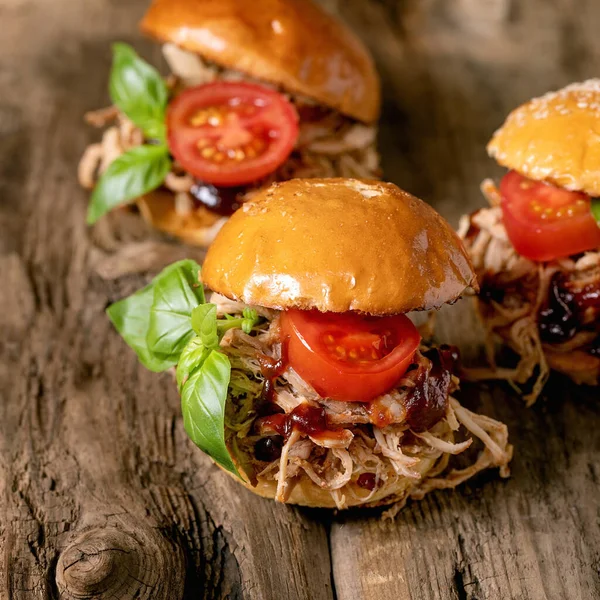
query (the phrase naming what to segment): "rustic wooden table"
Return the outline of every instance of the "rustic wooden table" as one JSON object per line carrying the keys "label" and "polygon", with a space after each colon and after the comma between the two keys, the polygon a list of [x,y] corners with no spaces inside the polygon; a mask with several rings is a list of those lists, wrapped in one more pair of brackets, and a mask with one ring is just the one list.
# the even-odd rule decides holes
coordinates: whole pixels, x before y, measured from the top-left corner
{"label": "rustic wooden table", "polygon": [[[111,41],[124,39],[158,61],[158,49],[135,32],[147,0],[0,0],[0,492],[0,598],[229,599],[261,600],[600,599],[600,405],[597,391],[578,389],[557,376],[550,381],[547,397],[528,411],[506,385],[467,386],[462,398],[509,423],[516,450],[512,478],[503,482],[492,472],[453,492],[434,493],[419,503],[410,503],[394,522],[380,520],[378,512],[338,514],[292,508],[261,500],[237,486],[198,452],[183,434],[177,395],[168,377],[145,372],[102,314],[107,304],[139,286],[140,276],[126,276],[113,264],[109,283],[98,275],[104,255],[91,244],[84,222],[86,194],[78,188],[74,173],[82,148],[98,135],[82,124],[82,113],[106,103]],[[387,178],[431,202],[456,225],[459,214],[480,206],[479,180],[501,172],[485,155],[484,144],[511,108],[534,95],[597,74],[600,61],[600,5],[594,0],[329,0],[371,46],[385,83],[381,143]],[[445,311],[442,336],[459,343],[469,358],[479,355],[474,322],[468,301]]]}

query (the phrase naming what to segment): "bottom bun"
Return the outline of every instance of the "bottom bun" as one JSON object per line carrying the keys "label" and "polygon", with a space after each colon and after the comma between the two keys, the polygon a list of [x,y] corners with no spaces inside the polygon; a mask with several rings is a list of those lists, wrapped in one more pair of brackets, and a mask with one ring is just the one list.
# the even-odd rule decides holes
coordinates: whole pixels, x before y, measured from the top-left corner
{"label": "bottom bun", "polygon": [[227,219],[204,208],[193,208],[189,211],[176,211],[176,196],[167,189],[161,188],[140,197],[137,201],[137,205],[144,220],[156,229],[173,236],[191,245],[203,247],[208,247],[212,242],[215,236]]}
{"label": "bottom bun", "polygon": [[[344,486],[349,489],[348,497],[345,504],[345,508],[362,506],[366,508],[370,507],[385,506],[405,501],[410,494],[433,468],[438,460],[438,456],[429,458],[421,458],[420,462],[412,469],[421,474],[422,480],[417,480],[406,477],[399,478],[390,485],[383,484],[374,494],[352,482]],[[329,490],[321,488],[306,476],[301,476],[292,484],[293,486],[284,503],[309,507],[334,509],[338,508]],[[247,480],[242,481],[236,475],[217,465],[237,482],[242,484],[248,490],[262,497],[275,500],[278,482],[270,480],[259,480],[256,486],[251,485]],[[245,475],[236,461],[237,467],[241,474]]]}
{"label": "bottom bun", "polygon": [[596,385],[600,384],[600,357],[594,356],[587,352],[576,350],[569,352],[557,352],[544,348],[545,355],[550,368],[568,376],[577,384]]}

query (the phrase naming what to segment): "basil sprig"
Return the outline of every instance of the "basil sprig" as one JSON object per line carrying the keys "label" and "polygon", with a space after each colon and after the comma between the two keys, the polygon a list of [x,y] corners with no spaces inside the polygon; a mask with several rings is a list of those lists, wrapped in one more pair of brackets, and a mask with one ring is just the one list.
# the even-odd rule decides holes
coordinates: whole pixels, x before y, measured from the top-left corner
{"label": "basil sprig", "polygon": [[[181,351],[194,334],[190,322],[191,312],[194,306],[205,302],[203,288],[199,280],[200,267],[195,261],[187,259],[177,262],[167,267],[153,279],[149,285],[132,295],[107,307],[107,314],[127,344],[133,349],[144,366],[153,372],[161,372],[177,364]],[[162,342],[161,335],[167,337],[174,344],[173,348]],[[182,320],[185,321],[187,311],[187,328],[182,326]]]}
{"label": "basil sprig", "polygon": [[189,341],[195,336],[191,323],[192,312],[198,304],[205,302],[204,294],[202,286],[198,281],[199,267],[194,261],[188,261],[192,265],[188,268],[177,268],[168,270],[167,275],[161,274],[153,281],[153,301],[149,316],[149,326],[146,337],[146,341],[150,349],[158,354],[167,355],[174,361],[178,361],[179,357]]}
{"label": "basil sprig", "polygon": [[171,162],[168,149],[164,146],[142,145],[131,149],[114,160],[100,178],[93,191],[87,215],[87,224],[92,224],[111,210],[117,207],[128,203],[157,188],[162,184],[171,168]]}
{"label": "basil sprig", "polygon": [[113,47],[113,62],[110,76],[109,89],[112,102],[138,127],[143,131],[147,138],[156,140],[164,143],[166,138],[165,115],[169,93],[164,81],[156,69],[140,58],[132,47],[123,43],[115,43]]}
{"label": "basil sprig", "polygon": [[191,440],[225,469],[240,476],[227,448],[225,440],[225,408],[231,376],[231,366],[228,357],[220,351],[220,340],[227,330],[238,327],[249,333],[259,320],[256,310],[245,309],[241,317],[226,316],[218,319],[216,306],[206,302],[199,279],[200,267],[194,260],[182,260],[168,267],[155,277],[149,285],[131,296],[112,305],[107,310],[108,316],[128,345],[133,349],[144,366],[153,371],[163,371],[175,365],[177,383],[181,396],[184,427]]}
{"label": "basil sprig", "polygon": [[225,442],[224,417],[228,388],[231,372],[231,366],[228,358],[222,353],[213,349],[208,352],[201,363],[193,371],[182,387],[181,394],[184,427],[191,440],[221,466],[241,478],[239,473],[231,458]]}
{"label": "basil sprig", "polygon": [[141,59],[131,47],[122,43],[113,44],[113,60],[109,88],[112,101],[144,134],[152,143],[135,147],[126,152],[113,161],[101,176],[92,194],[87,217],[88,224],[92,224],[112,209],[131,202],[137,198],[159,187],[164,181],[172,165],[166,141],[165,116],[169,93],[165,84],[158,71]]}

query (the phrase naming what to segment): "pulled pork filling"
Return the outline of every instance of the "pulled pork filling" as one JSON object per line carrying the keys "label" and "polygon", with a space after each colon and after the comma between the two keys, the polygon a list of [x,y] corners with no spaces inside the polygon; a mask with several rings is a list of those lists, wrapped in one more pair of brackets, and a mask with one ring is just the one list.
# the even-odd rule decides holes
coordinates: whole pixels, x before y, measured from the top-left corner
{"label": "pulled pork filling", "polygon": [[[479,315],[488,332],[488,358],[494,370],[469,370],[469,375],[475,378],[503,378],[522,385],[535,377],[531,392],[524,397],[530,405],[540,394],[552,367],[567,373],[578,383],[598,384],[600,365],[594,358],[600,357],[600,251],[593,251],[544,263],[531,261],[517,254],[509,240],[502,222],[499,191],[490,179],[482,183],[482,190],[491,205],[461,219],[459,233],[468,249],[480,282],[481,292],[476,300]],[[515,369],[496,369],[492,335],[498,335],[521,357]],[[572,354],[575,350],[590,358],[591,369],[581,364],[581,355],[575,359]]]}
{"label": "pulled pork filling", "polygon": [[[391,496],[400,508],[409,497],[419,498],[433,489],[452,488],[486,468],[498,466],[502,476],[507,476],[512,450],[505,425],[490,418],[467,411],[451,394],[458,388],[458,380],[452,372],[457,356],[452,347],[423,348],[415,354],[414,362],[394,389],[368,403],[336,401],[320,397],[286,362],[286,347],[281,338],[278,311],[254,307],[265,320],[251,336],[238,329],[230,329],[222,339],[221,349],[229,358],[232,366],[228,400],[225,413],[226,442],[253,485],[264,481],[277,483],[276,499],[285,503],[297,481],[306,477],[322,489],[328,491],[339,509],[358,503],[376,502]],[[465,468],[449,468],[449,457],[463,452],[472,445],[473,437],[483,443],[478,457]],[[241,314],[245,306],[214,293],[211,299],[220,314]]]}
{"label": "pulled pork filling", "polygon": [[[258,190],[274,182],[293,178],[338,177],[376,178],[380,175],[379,158],[375,146],[377,131],[375,125],[366,125],[305,97],[290,95],[290,99],[299,114],[299,136],[294,150],[285,163],[268,177],[252,185],[239,188],[219,188],[197,181],[175,162],[163,185],[175,194],[175,211],[186,216],[195,210],[206,222],[206,227],[215,227],[215,233],[224,221],[223,215],[228,215]],[[93,189],[98,178],[116,158],[133,147],[145,143],[144,134],[114,106],[88,113],[85,120],[97,127],[111,126],[104,132],[101,142],[88,146],[80,162],[78,173],[80,183],[84,188]],[[257,81],[236,71],[221,68],[203,61],[199,56],[182,50],[171,44],[165,44],[163,51],[173,74],[167,82],[174,93],[187,87],[205,84],[216,80],[249,81],[276,89],[276,86]]]}

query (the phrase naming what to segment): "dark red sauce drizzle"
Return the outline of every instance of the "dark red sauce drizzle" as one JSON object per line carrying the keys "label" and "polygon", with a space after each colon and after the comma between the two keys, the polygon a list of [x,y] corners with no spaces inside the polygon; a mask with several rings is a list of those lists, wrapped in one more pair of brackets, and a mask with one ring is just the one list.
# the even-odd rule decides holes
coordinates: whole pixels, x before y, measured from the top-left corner
{"label": "dark red sauce drizzle", "polygon": [[288,366],[288,349],[289,339],[285,338],[282,342],[281,347],[281,354],[280,359],[276,360],[263,354],[258,354],[258,359],[262,374],[265,380],[263,391],[263,399],[269,402],[273,402],[274,390],[274,383],[277,377],[284,373]]}
{"label": "dark red sauce drizzle", "polygon": [[377,479],[375,473],[362,473],[357,479],[356,483],[360,487],[372,491],[377,487]]}
{"label": "dark red sauce drizzle", "polygon": [[552,279],[550,286],[548,304],[539,312],[538,321],[541,339],[546,342],[553,343],[560,343],[566,341],[575,335],[577,328],[577,320],[573,304],[574,296],[560,285],[561,278],[559,274],[555,274]]}
{"label": "dark red sauce drizzle", "polygon": [[255,455],[260,460],[272,461],[277,459],[280,455],[283,444],[289,437],[293,431],[297,430],[307,435],[318,436],[329,430],[324,409],[307,403],[302,403],[289,413],[277,412],[273,414],[267,413],[280,410],[273,402],[274,396],[274,383],[277,377],[284,373],[288,366],[288,338],[282,342],[280,359],[276,360],[262,354],[258,356],[261,372],[265,380],[263,391],[263,409],[258,411],[268,415],[260,418],[260,427],[265,427],[274,431],[276,435],[263,438],[255,445]]}
{"label": "dark red sauce drizzle", "polygon": [[247,190],[247,188],[241,187],[217,187],[211,184],[200,181],[196,181],[190,190],[190,193],[196,201],[212,212],[224,216],[229,216],[235,212],[241,205],[242,201],[242,196]]}
{"label": "dark red sauce drizzle", "polygon": [[591,308],[595,311],[596,317],[600,312],[600,282],[587,284],[579,293],[574,293],[575,301],[581,311]]}
{"label": "dark red sauce drizzle", "polygon": [[322,407],[318,407],[307,403],[302,403],[289,413],[277,413],[259,418],[260,427],[272,430],[275,434],[260,439],[254,446],[256,459],[270,462],[280,457],[283,444],[287,441],[294,430],[313,437],[318,437],[326,433],[331,437],[337,432],[329,430],[325,411]]}
{"label": "dark red sauce drizzle", "polygon": [[299,405],[288,414],[276,414],[261,418],[261,425],[269,427],[287,440],[293,431],[297,430],[307,435],[318,436],[328,430],[328,425],[325,411],[322,407],[318,407],[307,403],[303,403]]}
{"label": "dark red sauce drizzle", "polygon": [[600,314],[600,282],[588,284],[582,287],[575,281],[570,280],[562,274],[558,273],[552,277],[548,302],[539,312],[538,319],[541,340],[548,343],[561,343],[569,340],[575,335],[584,318],[584,314],[592,310],[595,320]]}
{"label": "dark red sauce drizzle", "polygon": [[418,432],[427,430],[446,415],[451,382],[453,373],[458,369],[459,355],[457,348],[449,345],[442,345],[422,353],[431,361],[430,368],[420,367],[417,376],[417,384],[410,392],[406,401],[406,420],[412,430]]}

